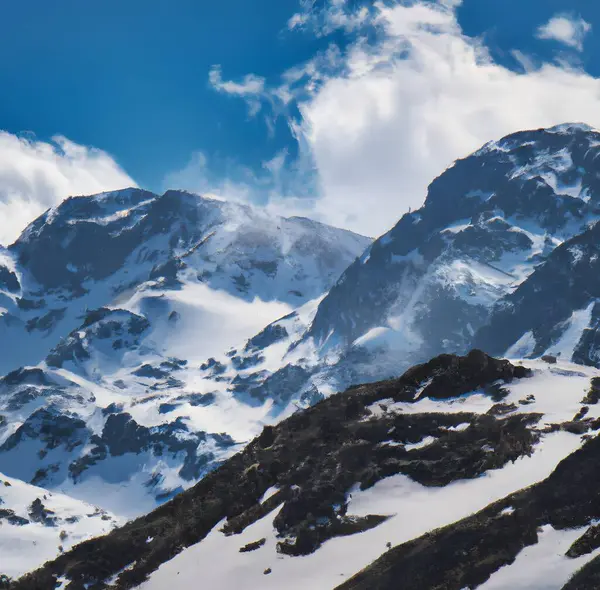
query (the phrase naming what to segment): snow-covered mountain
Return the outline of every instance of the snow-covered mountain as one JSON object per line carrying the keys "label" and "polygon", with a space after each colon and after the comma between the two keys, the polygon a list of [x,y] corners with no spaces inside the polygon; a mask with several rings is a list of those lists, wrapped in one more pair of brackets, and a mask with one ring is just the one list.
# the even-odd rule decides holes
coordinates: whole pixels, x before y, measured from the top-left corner
{"label": "snow-covered mountain", "polygon": [[526,361],[515,363],[491,358],[476,350],[465,357],[444,355],[409,370],[399,379],[360,386],[336,395],[269,428],[231,459],[171,502],[103,537],[88,541],[10,586],[10,590],[74,589],[88,587],[151,590],[187,590],[199,583],[212,590],[252,590],[256,588],[393,590],[401,583],[403,589],[500,590],[527,588],[578,590],[597,588],[600,555],[598,478],[600,370],[561,362]]}
{"label": "snow-covered mountain", "polygon": [[[494,353],[515,356],[563,351],[564,358],[599,365],[600,355],[596,352],[595,337],[598,322],[592,310],[600,291],[594,270],[598,256],[595,224],[600,217],[600,133],[580,123],[539,130],[519,132],[488,144],[467,158],[460,160],[431,183],[423,208],[407,213],[389,232],[375,241],[346,271],[318,305],[310,304],[310,312],[274,322],[268,332],[277,338],[251,350],[252,358],[265,357],[269,363],[256,365],[254,372],[224,372],[253,385],[256,396],[268,395],[270,383],[291,382],[281,404],[304,398],[313,400],[358,382],[385,378],[441,352],[464,352],[475,346]],[[269,368],[279,365],[280,369],[274,373]]]}
{"label": "snow-covered mountain", "polygon": [[[349,476],[321,517],[331,516],[329,506],[340,506],[341,530],[360,528],[389,531],[379,518],[345,519],[361,445],[401,446],[418,460],[386,455],[369,470],[374,482],[399,473],[427,487],[423,473],[447,462],[446,450],[424,444],[442,431],[462,433],[463,424],[481,420],[476,444],[500,454],[499,473],[509,473],[507,460],[523,461],[537,478],[494,479],[493,489],[505,495],[543,479],[588,436],[593,436],[598,418],[588,406],[599,364],[600,288],[597,275],[600,253],[600,133],[579,123],[521,132],[491,143],[452,166],[431,183],[423,208],[407,213],[388,233],[374,241],[301,218],[274,218],[252,208],[174,191],[159,196],[137,189],[69,200],[32,223],[14,245],[0,251],[0,343],[0,368],[0,471],[34,485],[61,492],[129,518],[148,511],[201,480],[201,492],[185,492],[155,514],[171,517],[193,497],[203,508],[226,497],[228,509],[218,512],[219,520],[243,513],[258,500],[256,482],[248,484],[246,501],[226,493],[218,473],[235,473],[259,443],[247,443],[289,416],[293,425],[314,414],[299,412],[354,384],[389,378],[440,353],[464,353],[475,346],[499,356],[518,358],[538,372],[512,392],[495,379],[471,384],[467,422],[451,422],[464,397],[432,404],[469,367],[469,361],[434,361],[444,375],[436,395],[423,380],[428,396],[382,402],[386,384],[364,389],[385,408],[402,400],[402,416],[418,408],[419,420],[435,420],[419,438],[384,444],[382,422],[375,425],[377,436],[353,417],[352,403],[327,401],[315,407],[338,408],[337,418],[326,415],[294,469],[308,478],[314,465],[331,476],[328,464],[322,463],[318,439],[339,436],[339,419],[356,434],[336,460]],[[149,547],[142,545],[143,561],[122,563],[118,587],[135,587],[151,569],[179,552],[181,537]],[[312,543],[315,538],[294,520],[297,511],[321,497],[311,492],[310,499],[289,500],[275,527],[287,544]],[[501,497],[482,490],[481,514],[469,521],[467,493],[463,511],[452,512],[410,537],[465,517],[460,527],[491,526],[486,506]],[[213,530],[203,547],[234,547],[210,526],[190,518],[200,529],[184,534],[186,546]],[[537,521],[551,543],[565,544],[564,522],[544,516]],[[380,571],[396,571],[384,561],[347,588],[377,588]],[[459,462],[464,480],[492,464],[476,453]],[[316,551],[315,570],[336,577],[335,553]],[[525,459],[560,438],[561,452],[536,466]],[[271,521],[255,506],[256,520],[266,547],[275,547]],[[384,493],[373,500],[377,506],[396,506],[395,483],[382,483]],[[547,386],[553,393],[538,411],[554,418],[540,429],[536,401]],[[467,486],[444,480],[450,503]],[[215,588],[227,588],[229,570],[215,572]],[[489,442],[499,430],[510,436],[507,448]],[[257,563],[234,550],[241,572]],[[429,490],[417,499],[432,516]],[[370,553],[358,542],[355,551],[375,560],[379,550]],[[550,367],[533,359],[546,355],[560,363]],[[458,577],[461,589],[484,581]],[[311,567],[297,579],[312,587]],[[402,480],[398,493],[412,495],[409,484]],[[524,502],[543,508],[534,492]],[[576,516],[577,526],[587,526],[593,519]],[[325,521],[307,524],[321,534]],[[268,485],[262,503],[272,506]],[[481,558],[500,561],[486,549]],[[559,565],[572,573],[574,560]],[[509,432],[519,429],[515,448]],[[189,558],[214,559],[213,552]],[[253,474],[256,461],[243,466]],[[563,399],[560,388],[574,393]],[[330,485],[319,478],[318,490]]]}
{"label": "snow-covered mountain", "polygon": [[[440,352],[464,352],[472,346],[513,357],[562,352],[562,358],[594,363],[595,338],[593,304],[600,293],[593,280],[595,221],[600,217],[599,176],[600,133],[584,125],[565,125],[545,130],[521,132],[488,144],[465,160],[459,160],[431,184],[423,208],[405,215],[392,230],[370,245],[368,239],[303,219],[272,218],[252,208],[174,191],[159,196],[137,189],[68,200],[33,223],[15,244],[1,253],[5,313],[0,318],[2,339],[15,344],[2,356],[6,369],[30,364],[39,367],[9,373],[0,384],[4,392],[0,409],[6,423],[0,432],[0,468],[10,475],[96,503],[118,514],[138,514],[185,488],[256,435],[261,428],[352,384],[389,377]],[[62,441],[50,447],[41,434],[60,421]],[[571,293],[555,305],[556,283]]]}
{"label": "snow-covered mountain", "polygon": [[197,480],[210,467],[252,436],[258,420],[247,407],[225,397],[215,404],[216,395],[202,384],[202,362],[260,331],[267,323],[322,295],[369,243],[370,239],[302,218],[279,218],[243,205],[205,198],[174,190],[159,196],[136,188],[92,196],[70,198],[32,223],[12,246],[0,251],[0,343],[0,465],[0,470],[23,481],[65,492],[127,516],[148,510]]}
{"label": "snow-covered mountain", "polygon": [[[138,189],[129,189],[94,196],[69,198],[34,221],[13,245],[0,252],[0,288],[4,312],[1,318],[0,337],[15,344],[1,354],[0,372],[40,362],[61,339],[81,325],[87,311],[108,306],[159,313],[165,321],[151,327],[163,349],[178,350],[193,330],[196,356],[202,357],[204,350],[228,346],[232,337],[239,339],[295,307],[323,294],[371,240],[302,218],[277,218],[247,206],[210,199],[179,191],[169,191],[160,196]],[[243,305],[258,300],[263,303],[252,308]]]}

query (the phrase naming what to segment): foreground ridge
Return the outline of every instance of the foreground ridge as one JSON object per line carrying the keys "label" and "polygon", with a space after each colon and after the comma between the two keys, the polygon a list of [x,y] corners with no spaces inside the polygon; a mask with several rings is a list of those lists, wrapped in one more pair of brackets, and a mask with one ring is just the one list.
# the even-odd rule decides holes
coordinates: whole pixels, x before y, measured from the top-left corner
{"label": "foreground ridge", "polygon": [[[592,519],[600,517],[595,487],[581,484],[597,479],[595,457],[599,442],[590,436],[600,425],[590,405],[597,400],[596,369],[587,368],[583,372],[533,361],[530,368],[473,351],[466,356],[442,355],[409,370],[400,378],[351,388],[262,431],[248,446],[194,486],[166,504],[103,537],[89,540],[10,585],[11,590],[134,588],[153,590],[171,585],[174,590],[201,578],[208,588],[225,588],[226,569],[236,567],[224,553],[210,553],[221,542],[235,548],[231,559],[242,560],[253,576],[237,577],[239,588],[278,588],[293,568],[303,568],[305,578],[288,584],[290,588],[307,587],[311,559],[329,558],[338,543],[365,554],[355,562],[346,555],[332,566],[345,570],[315,570],[309,582],[313,588],[332,588],[383,553],[383,557],[341,587],[346,588],[394,588],[401,569],[404,588],[474,588],[515,558],[522,548],[536,543],[537,527],[580,528],[582,535]],[[463,498],[416,524],[398,519],[415,509],[403,504],[407,489],[412,494],[437,494],[436,503],[444,502],[442,494],[460,494]],[[574,561],[598,544],[591,528],[571,551]],[[201,567],[204,559],[219,560],[220,568]],[[557,410],[557,391],[565,392]]]}

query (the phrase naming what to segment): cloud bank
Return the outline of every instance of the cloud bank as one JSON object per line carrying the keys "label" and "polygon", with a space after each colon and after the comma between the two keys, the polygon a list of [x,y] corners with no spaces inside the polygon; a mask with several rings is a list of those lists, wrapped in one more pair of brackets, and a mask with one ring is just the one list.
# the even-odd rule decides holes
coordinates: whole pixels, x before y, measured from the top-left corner
{"label": "cloud bank", "polygon": [[[257,101],[272,112],[287,117],[291,131],[301,147],[296,167],[302,171],[313,170],[315,191],[305,191],[306,176],[287,184],[287,194],[268,193],[269,204],[279,212],[300,213],[372,236],[385,232],[408,208],[422,205],[429,182],[458,158],[468,155],[486,142],[522,129],[543,127],[580,120],[600,128],[600,81],[561,59],[538,64],[529,56],[517,55],[522,67],[517,71],[495,62],[481,39],[465,36],[456,18],[457,0],[374,5],[367,15],[363,9],[353,17],[345,1],[334,0],[324,13],[305,12],[291,19],[288,27],[305,29],[315,23],[322,27],[356,28],[359,23],[370,32],[378,31],[376,43],[366,32],[343,50],[334,45],[314,59],[284,73],[278,86],[268,87],[262,82],[248,85],[255,77],[228,86],[219,76],[217,89],[248,100],[258,114]],[[265,190],[264,178],[261,186],[246,189],[251,198]],[[579,43],[577,34],[561,36],[573,43]],[[242,96],[238,84],[253,91]],[[290,115],[292,103],[301,116]]]}
{"label": "cloud bank", "polygon": [[54,137],[50,143],[14,135],[0,130],[0,244],[7,245],[15,240],[26,225],[48,208],[54,206],[69,195],[85,195],[136,185],[134,181],[124,172],[110,155],[103,151],[77,144],[61,136]]}

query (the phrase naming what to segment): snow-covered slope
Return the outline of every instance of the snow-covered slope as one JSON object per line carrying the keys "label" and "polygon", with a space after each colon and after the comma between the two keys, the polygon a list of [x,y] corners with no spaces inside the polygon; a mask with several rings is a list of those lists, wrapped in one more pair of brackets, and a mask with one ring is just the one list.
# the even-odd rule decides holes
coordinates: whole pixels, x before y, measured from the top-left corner
{"label": "snow-covered slope", "polygon": [[52,493],[0,473],[0,576],[17,577],[40,566],[83,540],[103,534],[122,523],[122,520],[94,506],[80,502],[62,494]]}
{"label": "snow-covered slope", "polygon": [[[562,589],[576,571],[589,564],[592,572],[600,552],[598,487],[592,484],[599,476],[600,370],[566,363],[498,361],[476,351],[463,358],[445,355],[410,370],[400,379],[352,388],[267,429],[243,451],[173,501],[101,539],[88,542],[15,584],[14,590],[51,588],[57,578],[65,590],[78,584],[106,581],[110,588],[152,590],[192,588],[198,581],[214,590],[286,588],[393,590],[401,578],[403,589],[442,588],[446,590],[516,588]],[[113,548],[128,546],[126,555]],[[81,555],[90,557],[83,565]]]}
{"label": "snow-covered slope", "polygon": [[[281,508],[277,508],[237,535],[226,536],[221,530],[226,521],[219,523],[203,541],[185,551],[158,569],[147,582],[140,586],[140,590],[160,590],[168,586],[178,590],[189,588],[200,571],[205,572],[204,583],[215,590],[251,590],[255,588],[274,588],[330,590],[385,553],[388,542],[396,546],[466,517],[511,493],[548,478],[560,461],[580,447],[582,436],[564,431],[547,433],[535,446],[531,455],[525,455],[497,470],[490,470],[477,479],[459,480],[442,487],[427,487],[402,474],[383,479],[363,492],[358,484],[348,491],[347,513],[354,516],[389,515],[389,519],[375,528],[353,535],[333,538],[311,555],[292,557],[278,553],[279,534],[273,523]],[[590,379],[600,375],[599,371],[563,364],[550,368],[542,362],[531,362],[525,364],[535,370],[535,377],[506,386],[507,394],[502,400],[503,404],[515,404],[514,412],[543,414],[538,427],[569,422],[581,408],[581,402],[590,387]],[[376,417],[382,413],[394,414],[469,412],[484,414],[494,407],[494,401],[485,393],[474,393],[452,400],[421,399],[414,403],[395,403],[393,399],[379,401],[369,407]],[[571,560],[563,556],[571,544],[585,532],[586,526],[572,531],[558,531],[567,537],[562,555],[543,545],[539,549],[551,567],[547,572],[554,585],[543,588],[561,588],[571,575],[586,562],[600,553],[600,548],[584,558]],[[489,588],[523,588],[528,572],[515,564],[520,573],[511,572],[514,586],[496,585],[509,574],[503,571],[490,579]],[[423,448],[436,442],[438,437],[427,436],[417,443],[403,445],[408,450]],[[266,542],[256,551],[240,554],[240,547],[264,538]],[[221,568],[209,567],[219,558],[229,565]],[[594,407],[587,417],[600,418],[600,411]],[[451,428],[460,431],[469,427],[469,421]],[[529,575],[539,583],[540,571],[535,570]],[[562,569],[566,575],[556,578],[556,569]],[[529,395],[536,399],[522,406]],[[388,444],[399,444],[392,438]],[[550,527],[550,535],[558,533]],[[508,516],[510,509],[503,509]]]}
{"label": "snow-covered slope", "polygon": [[270,407],[254,409],[236,400],[222,383],[203,380],[203,375],[216,369],[207,359],[260,332],[268,323],[321,296],[369,243],[370,239],[302,218],[279,218],[244,205],[204,198],[186,192],[170,191],[160,196],[138,189],[128,189],[94,196],[70,198],[32,223],[11,247],[0,250],[0,358],[0,381],[0,469],[12,476],[92,502],[126,516],[141,514],[188,486],[255,434]]}

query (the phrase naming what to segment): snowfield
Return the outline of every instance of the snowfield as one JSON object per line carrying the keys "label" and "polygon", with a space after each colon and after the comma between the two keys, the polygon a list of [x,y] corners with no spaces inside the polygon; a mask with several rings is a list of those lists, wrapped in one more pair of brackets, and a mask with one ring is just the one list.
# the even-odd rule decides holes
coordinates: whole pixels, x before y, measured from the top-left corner
{"label": "snowfield", "polygon": [[[51,492],[28,484],[0,473],[0,573],[15,578],[34,569],[80,542],[86,539],[106,533],[116,526],[123,524],[124,520],[94,506],[81,502],[63,494]],[[32,512],[32,504],[41,501],[47,513]]]}

